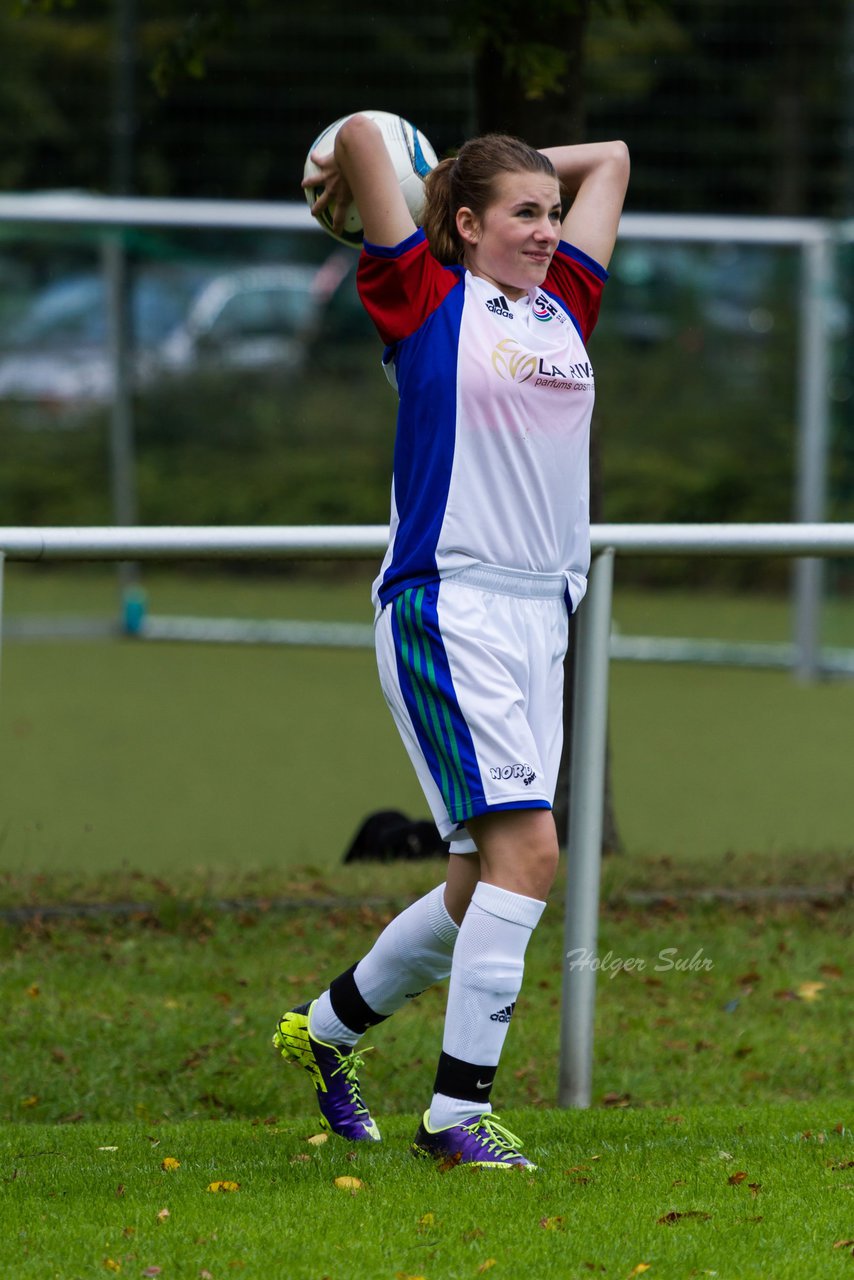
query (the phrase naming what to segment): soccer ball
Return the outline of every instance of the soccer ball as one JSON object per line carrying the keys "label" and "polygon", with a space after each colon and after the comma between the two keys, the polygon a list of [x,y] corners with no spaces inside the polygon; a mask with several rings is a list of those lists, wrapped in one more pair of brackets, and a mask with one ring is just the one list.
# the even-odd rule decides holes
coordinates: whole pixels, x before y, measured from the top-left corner
{"label": "soccer ball", "polygon": [[[419,224],[424,202],[423,180],[437,162],[437,157],[428,140],[416,127],[400,116],[377,110],[366,110],[358,113],[372,119],[379,127],[395,168],[402,192],[414,221]],[[331,202],[319,216],[318,220],[327,232],[343,243],[358,248],[364,239],[362,223],[355,205],[350,206],[342,233],[338,235],[332,229],[334,206]],[[324,154],[333,151],[335,138],[340,128],[350,116],[344,116],[322,131],[312,144],[305,162],[304,177],[309,178],[317,175],[318,171],[310,159],[311,153],[317,150]],[[311,207],[322,192],[322,185],[305,187],[306,199]]]}

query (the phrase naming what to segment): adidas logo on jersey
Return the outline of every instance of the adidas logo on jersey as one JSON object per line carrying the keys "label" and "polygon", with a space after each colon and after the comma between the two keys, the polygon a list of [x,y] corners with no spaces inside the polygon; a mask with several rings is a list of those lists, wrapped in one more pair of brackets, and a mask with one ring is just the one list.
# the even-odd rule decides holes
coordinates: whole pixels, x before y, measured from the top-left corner
{"label": "adidas logo on jersey", "polygon": [[490,1020],[500,1023],[510,1023],[515,1007],[515,1000],[513,1003],[500,1010],[497,1011],[490,1016]]}
{"label": "adidas logo on jersey", "polygon": [[509,308],[509,304],[504,295],[501,295],[489,300],[485,304],[487,309],[492,313],[499,316],[512,319],[513,315]]}

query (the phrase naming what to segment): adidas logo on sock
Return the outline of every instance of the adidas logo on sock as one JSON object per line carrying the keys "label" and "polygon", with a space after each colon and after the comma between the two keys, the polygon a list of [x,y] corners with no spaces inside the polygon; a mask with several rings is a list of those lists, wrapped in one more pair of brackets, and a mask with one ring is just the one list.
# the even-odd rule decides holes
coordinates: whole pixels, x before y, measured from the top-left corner
{"label": "adidas logo on sock", "polygon": [[513,319],[513,313],[510,311],[508,302],[504,295],[500,295],[490,300],[485,303],[487,309],[492,313],[505,318]]}
{"label": "adidas logo on sock", "polygon": [[490,1020],[502,1023],[509,1023],[512,1017],[515,1006],[515,1002],[494,1013],[490,1016]]}

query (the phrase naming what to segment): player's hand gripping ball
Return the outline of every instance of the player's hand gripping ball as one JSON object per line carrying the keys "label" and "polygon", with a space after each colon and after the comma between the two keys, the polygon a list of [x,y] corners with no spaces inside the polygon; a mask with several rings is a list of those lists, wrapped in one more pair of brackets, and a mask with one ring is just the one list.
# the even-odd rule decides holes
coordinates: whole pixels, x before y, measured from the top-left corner
{"label": "player's hand gripping ball", "polygon": [[[378,125],[391,158],[406,202],[415,223],[419,225],[424,203],[424,179],[437,162],[436,154],[426,137],[412,124],[400,116],[378,110],[366,110],[355,114],[367,116]],[[348,209],[343,231],[340,235],[333,231],[334,202],[330,202],[318,215],[318,220],[328,233],[343,243],[357,248],[361,246],[363,238],[362,222],[354,203]],[[345,116],[328,126],[312,143],[304,167],[304,178],[309,179],[320,174],[310,158],[315,150],[323,155],[333,150],[336,135],[349,116]],[[307,185],[304,189],[309,206],[313,205],[324,189],[321,185]]]}

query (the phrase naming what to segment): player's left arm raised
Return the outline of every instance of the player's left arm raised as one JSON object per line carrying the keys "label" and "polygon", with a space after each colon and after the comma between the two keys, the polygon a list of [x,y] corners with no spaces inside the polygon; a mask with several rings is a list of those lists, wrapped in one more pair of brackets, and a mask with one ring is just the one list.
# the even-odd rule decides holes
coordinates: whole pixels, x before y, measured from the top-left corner
{"label": "player's left arm raised", "polygon": [[607,268],[615,243],[630,172],[630,160],[627,145],[620,141],[542,148],[554,166],[563,190],[572,202],[562,224],[561,234],[564,239],[587,254],[602,266]]}

